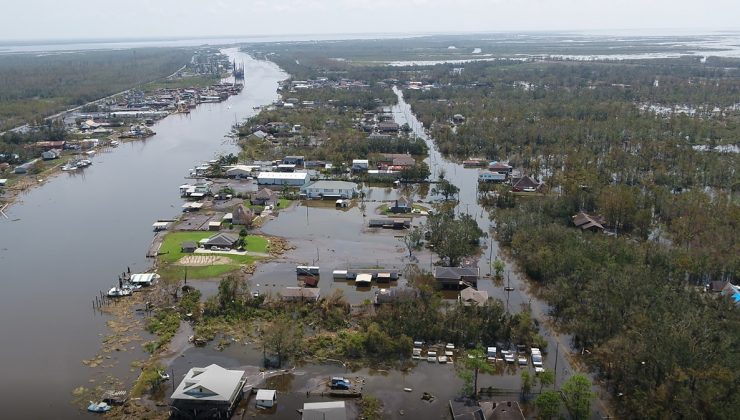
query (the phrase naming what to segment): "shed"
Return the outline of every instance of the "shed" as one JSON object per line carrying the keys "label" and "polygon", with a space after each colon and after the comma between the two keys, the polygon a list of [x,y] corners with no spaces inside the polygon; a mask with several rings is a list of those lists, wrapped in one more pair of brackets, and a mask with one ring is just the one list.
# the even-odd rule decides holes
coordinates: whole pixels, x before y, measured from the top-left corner
{"label": "shed", "polygon": [[219,231],[221,227],[221,222],[219,221],[212,221],[208,223],[208,230],[211,231]]}
{"label": "shed", "polygon": [[131,274],[129,282],[133,284],[139,284],[145,286],[151,286],[154,281],[160,276],[155,273],[141,273],[137,274]]}
{"label": "shed", "polygon": [[198,247],[197,243],[193,241],[186,241],[188,242],[183,242],[181,245],[181,252],[186,253],[193,253]]}
{"label": "shed", "polygon": [[261,389],[257,391],[256,398],[256,407],[269,408],[273,407],[276,403],[276,390]]}
{"label": "shed", "polygon": [[355,282],[357,286],[368,286],[371,284],[372,280],[372,274],[362,273],[356,275],[356,277]]}

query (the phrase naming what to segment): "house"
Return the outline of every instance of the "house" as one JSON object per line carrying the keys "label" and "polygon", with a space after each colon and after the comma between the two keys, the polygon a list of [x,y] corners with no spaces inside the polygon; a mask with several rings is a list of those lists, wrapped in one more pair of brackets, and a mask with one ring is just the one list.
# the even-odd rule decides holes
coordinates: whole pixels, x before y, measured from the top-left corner
{"label": "house", "polygon": [[235,225],[241,225],[250,226],[255,218],[256,216],[253,210],[246,208],[243,204],[239,204],[236,208],[232,215],[232,223]]}
{"label": "house", "polygon": [[308,198],[317,198],[344,199],[353,198],[358,192],[358,188],[357,184],[351,182],[343,181],[321,180],[305,186],[301,188],[301,194],[305,195]]}
{"label": "house", "polygon": [[374,300],[374,304],[378,305],[383,304],[397,302],[395,301],[412,300],[418,298],[418,292],[416,289],[408,288],[390,288],[388,289],[380,289],[375,293]]}
{"label": "house", "polygon": [[479,267],[435,267],[434,276],[441,287],[458,289],[463,286],[473,287],[476,288],[480,272]]}
{"label": "house", "polygon": [[254,136],[259,139],[262,140],[268,137],[269,135],[269,134],[261,130],[254,131],[256,132],[251,133],[251,136]]}
{"label": "house", "polygon": [[245,372],[240,370],[228,370],[215,364],[203,368],[195,367],[190,369],[171,396],[171,418],[211,418],[215,417],[230,418],[235,408],[243,396],[242,389],[246,381]]}
{"label": "house", "polygon": [[735,305],[740,307],[740,287],[727,282],[723,288],[721,292],[722,296],[729,296],[732,301]]}
{"label": "house", "polygon": [[208,230],[211,231],[219,231],[221,228],[221,221],[211,221],[209,222],[208,223]]}
{"label": "house", "polygon": [[402,155],[398,156],[394,156],[391,165],[393,167],[397,167],[401,168],[408,167],[412,167],[416,165],[416,160],[412,156],[408,155]]}
{"label": "house", "polygon": [[505,401],[501,402],[493,402],[491,413],[487,418],[490,420],[524,420],[525,417],[517,401]]}
{"label": "house", "polygon": [[505,173],[491,172],[481,172],[478,176],[478,182],[502,182],[506,181],[507,176]]}
{"label": "house", "polygon": [[235,165],[225,171],[226,176],[230,178],[246,178],[253,175],[252,174],[256,171],[260,169],[260,167],[255,165]]}
{"label": "house", "polygon": [[344,401],[331,401],[327,402],[304,403],[301,420],[347,420],[348,418],[346,406]]}
{"label": "house", "polygon": [[512,171],[512,166],[502,162],[501,162],[494,161],[489,163],[488,169],[493,172],[503,173],[508,174],[510,175]]}
{"label": "house", "polygon": [[283,164],[289,164],[299,166],[303,166],[305,162],[305,157],[303,156],[285,156],[282,161]]}
{"label": "house", "polygon": [[181,245],[181,252],[186,253],[193,253],[198,247],[197,243],[193,241],[186,241],[188,242],[183,242]]}
{"label": "house", "polygon": [[310,181],[308,173],[302,172],[260,172],[257,178],[258,182],[258,185],[281,185],[299,187],[305,186]]}
{"label": "house", "polygon": [[411,224],[410,220],[406,219],[392,219],[389,218],[385,219],[371,219],[368,223],[368,227],[373,228],[395,229],[397,230],[410,228]]}
{"label": "house", "polygon": [[27,174],[32,167],[38,162],[38,158],[33,160],[25,163],[15,167],[14,172],[16,174]]}
{"label": "house", "polygon": [[367,141],[384,140],[389,140],[393,137],[392,136],[388,134],[384,134],[372,132],[369,136],[368,134]]}
{"label": "house", "polygon": [[489,295],[487,291],[483,291],[475,290],[472,286],[464,289],[460,292],[459,299],[461,303],[466,306],[484,306],[489,298]]}
{"label": "house", "polygon": [[320,289],[318,288],[287,287],[283,287],[279,293],[283,301],[318,301],[320,294]]}
{"label": "house", "polygon": [[55,149],[60,150],[64,149],[66,142],[64,141],[38,141],[33,144],[33,148],[34,147],[38,149],[49,150]]}
{"label": "house", "polygon": [[256,398],[256,406],[264,408],[272,408],[276,403],[276,390],[261,389],[257,391]]}
{"label": "house", "polygon": [[275,205],[279,200],[278,194],[275,192],[267,188],[263,188],[249,200],[252,205],[258,205],[262,206],[269,205]]}
{"label": "house", "polygon": [[403,196],[395,201],[394,205],[388,209],[393,213],[408,213],[412,211],[412,201],[408,198]]}
{"label": "house", "polygon": [[355,172],[360,172],[367,171],[369,168],[369,160],[365,159],[354,159],[352,162],[352,171]]}
{"label": "house", "polygon": [[280,172],[292,173],[295,172],[296,168],[296,164],[278,164],[276,168],[277,171]]}
{"label": "house", "polygon": [[380,122],[377,124],[377,128],[380,133],[394,133],[399,131],[400,127],[397,123],[390,121],[383,121],[385,122]]}
{"label": "house", "polygon": [[206,239],[203,243],[204,248],[208,249],[219,248],[223,249],[224,248],[232,249],[236,247],[239,240],[239,237],[235,235],[226,233],[219,233]]}
{"label": "house", "polygon": [[41,158],[44,160],[51,160],[56,159],[60,157],[60,153],[59,151],[54,149],[50,149],[41,153]]}
{"label": "house", "polygon": [[605,222],[603,218],[589,215],[584,212],[580,212],[573,216],[573,221],[575,226],[583,230],[588,230],[594,232],[604,231],[603,223]]}
{"label": "house", "polygon": [[528,176],[525,176],[520,178],[512,178],[512,191],[517,192],[534,192],[541,188],[542,184],[538,183]]}
{"label": "house", "polygon": [[467,398],[454,399],[449,401],[449,407],[453,420],[486,420],[486,417],[481,406],[474,400]]}

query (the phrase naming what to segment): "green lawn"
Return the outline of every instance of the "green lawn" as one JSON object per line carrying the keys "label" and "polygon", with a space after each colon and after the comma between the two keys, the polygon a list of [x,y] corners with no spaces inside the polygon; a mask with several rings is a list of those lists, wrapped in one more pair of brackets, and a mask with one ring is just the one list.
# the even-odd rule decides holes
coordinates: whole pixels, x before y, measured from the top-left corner
{"label": "green lawn", "polygon": [[[217,232],[205,231],[189,231],[187,232],[171,232],[166,235],[159,251],[160,255],[160,261],[166,264],[174,263],[184,256],[189,254],[184,254],[181,250],[181,243],[191,241],[198,243],[201,239],[208,238]],[[247,251],[266,253],[268,245],[268,239],[257,235],[247,235]],[[239,255],[221,254],[217,255],[223,255],[231,259],[238,268],[238,264],[248,264],[255,261],[256,257]],[[228,267],[226,266],[212,266],[208,267],[199,267],[204,269],[212,267]],[[212,270],[219,271],[214,268]]]}

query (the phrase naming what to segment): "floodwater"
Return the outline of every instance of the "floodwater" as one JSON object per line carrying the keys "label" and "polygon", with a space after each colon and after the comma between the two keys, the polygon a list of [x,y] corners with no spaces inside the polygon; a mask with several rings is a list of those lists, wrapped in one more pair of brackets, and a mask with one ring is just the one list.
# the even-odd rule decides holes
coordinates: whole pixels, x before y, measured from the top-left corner
{"label": "floodwater", "polygon": [[0,397],[4,418],[69,418],[81,415],[79,408],[70,404],[73,389],[79,386],[95,386],[88,380],[112,375],[135,379],[138,370],[131,371],[130,362],[141,356],[140,350],[116,353],[105,364],[116,364],[113,369],[87,368],[80,361],[94,357],[101,347],[101,336],[108,333],[104,317],[92,310],[93,296],[113,285],[119,273],[129,267],[135,272],[145,270],[151,266],[145,255],[153,236],[151,224],[159,218],[171,218],[179,213],[181,201],[177,189],[190,168],[213,156],[214,151],[235,152],[237,147],[225,138],[235,120],[254,115],[254,107],[271,103],[276,98],[277,83],[288,76],[273,63],[255,60],[233,49],[226,51],[231,58],[244,63],[246,78],[244,92],[221,103],[200,105],[188,115],[173,115],[154,125],[156,135],[143,141],[124,143],[112,152],[95,155],[93,166],[76,175],[64,173],[31,190],[6,211],[10,219],[0,218],[0,275],[3,291],[0,295],[0,335],[3,339],[0,361],[0,371],[13,382],[3,387]]}

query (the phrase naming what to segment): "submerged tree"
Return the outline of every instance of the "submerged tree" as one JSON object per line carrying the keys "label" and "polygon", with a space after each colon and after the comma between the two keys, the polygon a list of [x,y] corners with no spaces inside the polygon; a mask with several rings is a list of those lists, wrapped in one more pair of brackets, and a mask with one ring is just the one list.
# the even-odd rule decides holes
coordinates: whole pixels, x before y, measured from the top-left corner
{"label": "submerged tree", "polygon": [[592,385],[590,380],[585,376],[581,374],[576,374],[568,379],[562,386],[561,391],[565,398],[565,405],[571,415],[572,418],[577,420],[588,419],[590,415],[591,400],[594,395],[591,389]]}
{"label": "submerged tree", "polygon": [[483,232],[480,228],[476,220],[470,215],[464,214],[456,218],[454,214],[450,211],[444,211],[428,217],[427,224],[427,228],[430,234],[430,241],[438,255],[442,258],[447,258],[450,266],[457,266],[463,258],[472,255],[477,249],[480,237],[483,236]]}
{"label": "submerged tree", "polygon": [[458,375],[464,381],[463,392],[467,395],[473,398],[477,398],[478,390],[478,377],[479,373],[493,373],[493,368],[487,361],[486,354],[481,347],[476,347],[468,352],[466,357],[462,358],[462,363],[457,366],[459,366]]}
{"label": "submerged tree", "polygon": [[263,343],[265,351],[269,352],[277,357],[278,367],[281,367],[284,361],[296,355],[300,349],[303,336],[303,332],[300,324],[283,315],[275,319],[266,329],[263,335]]}

